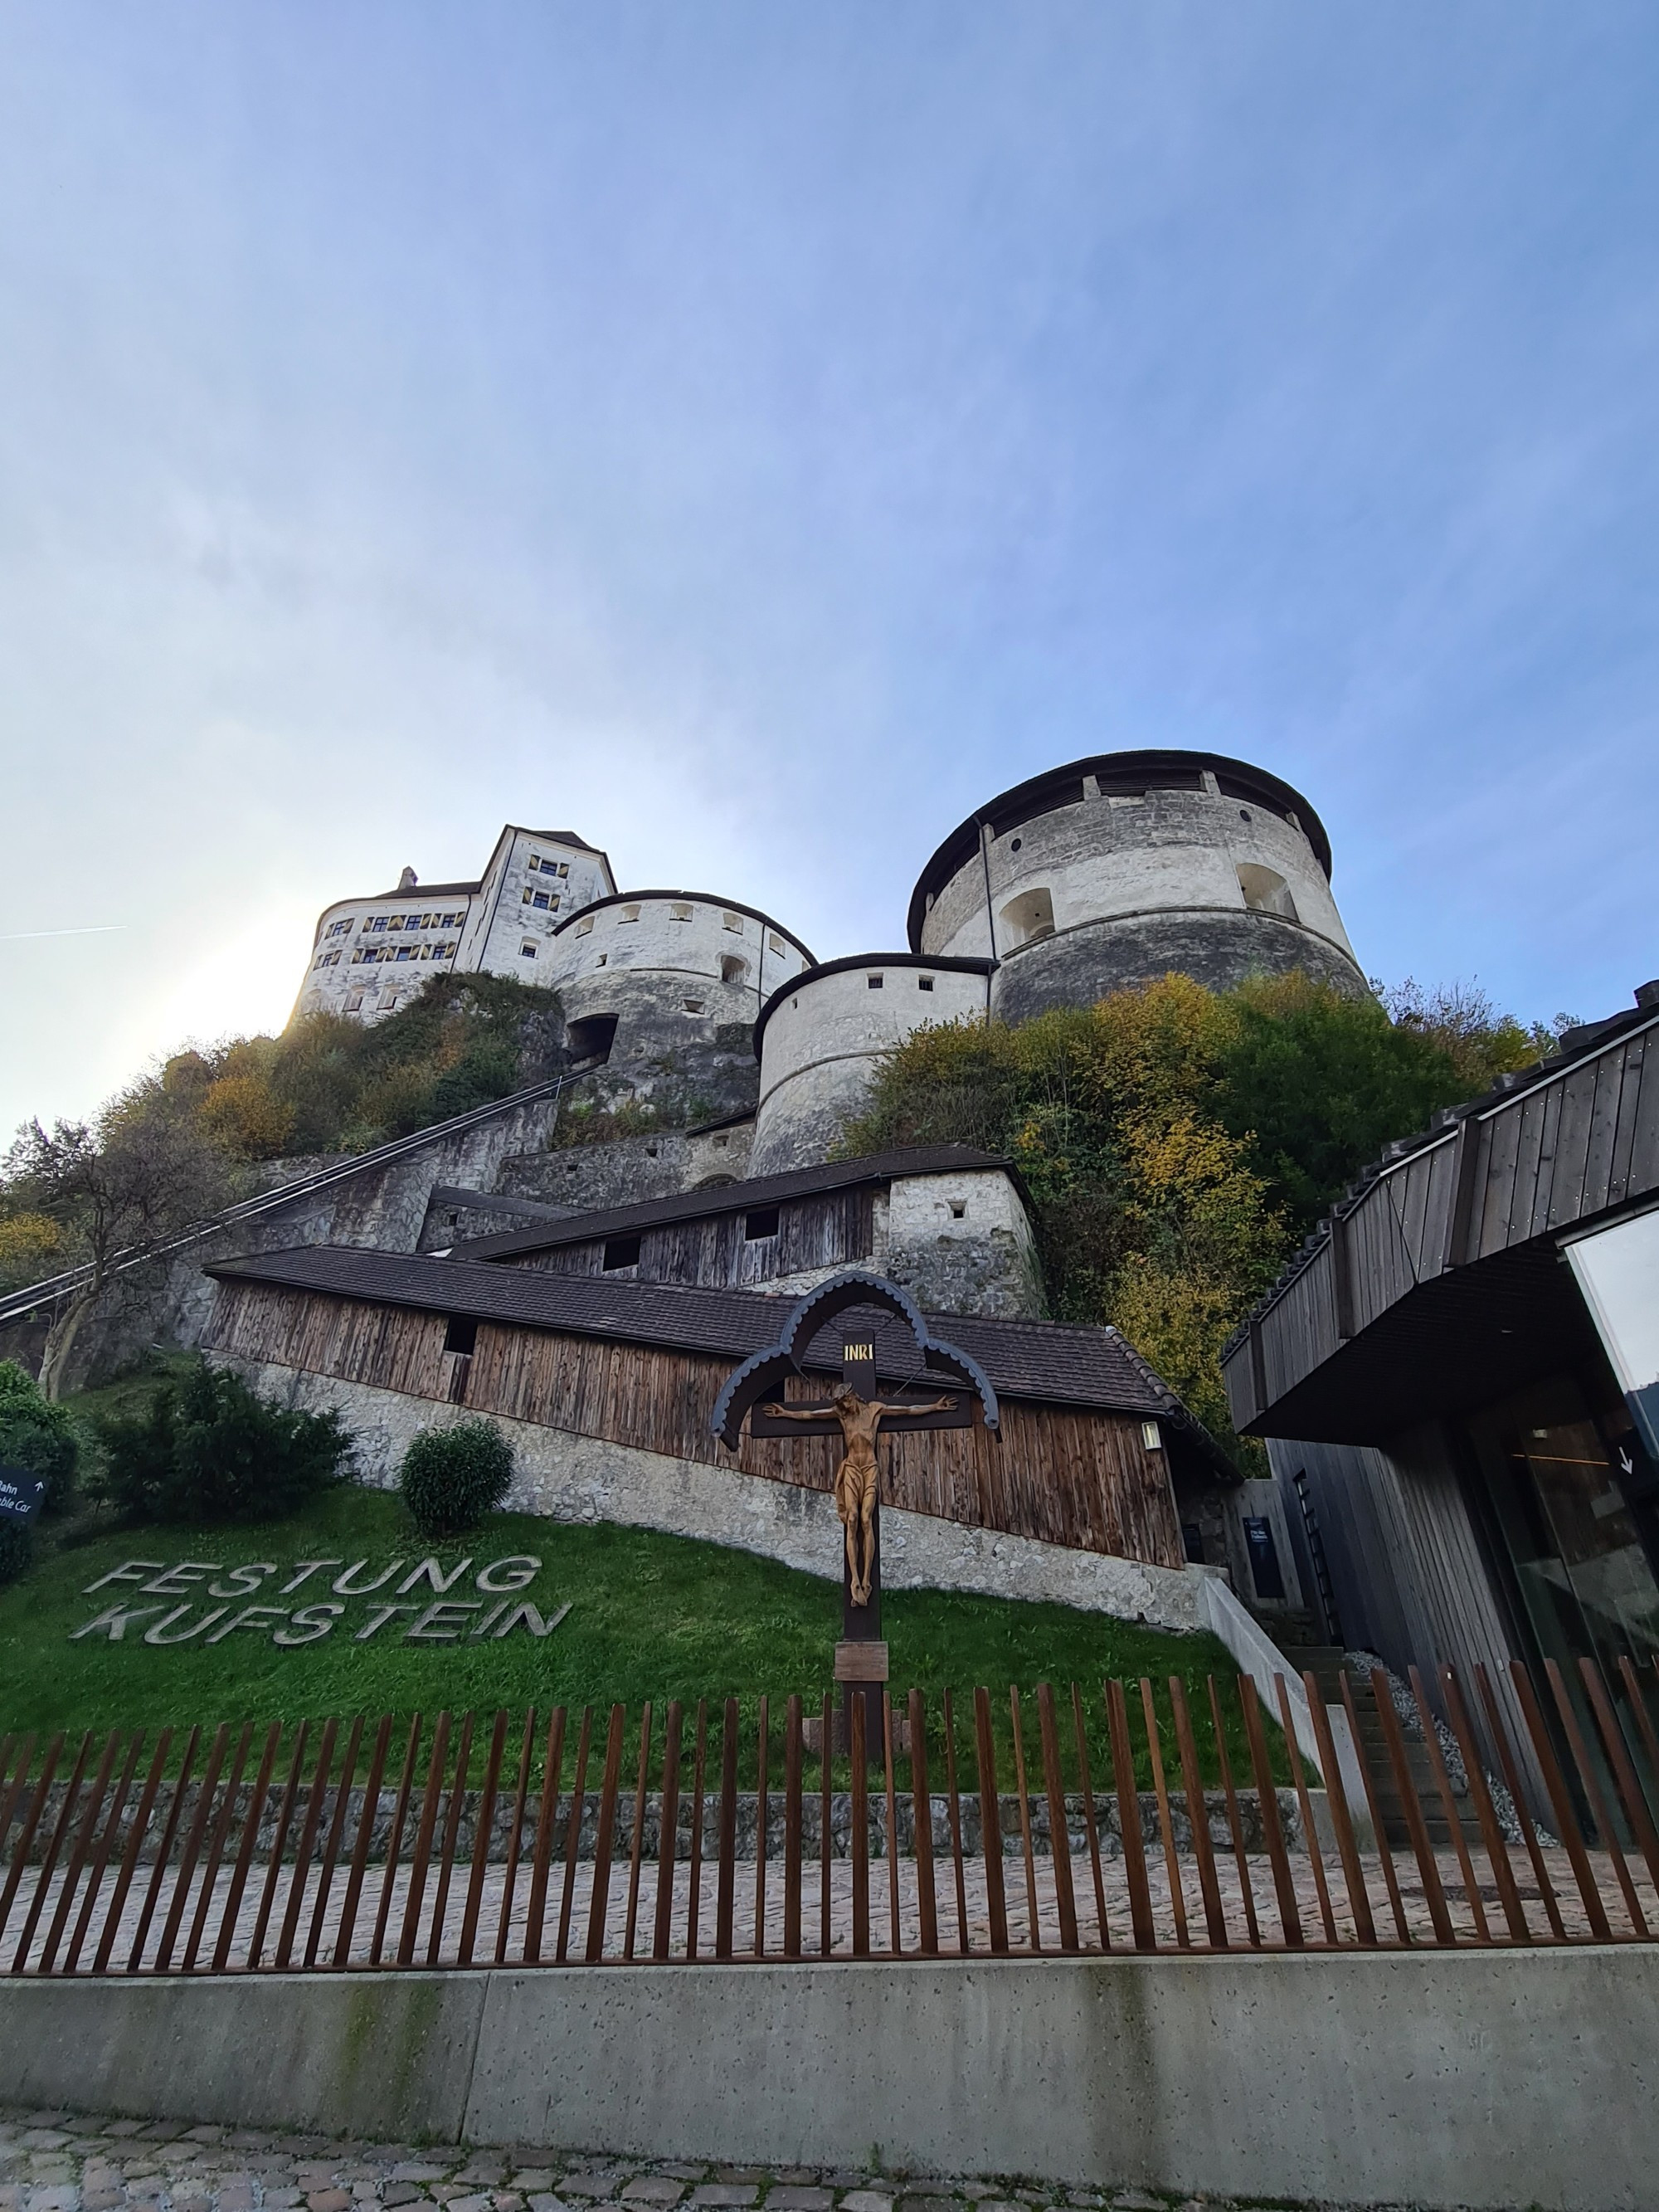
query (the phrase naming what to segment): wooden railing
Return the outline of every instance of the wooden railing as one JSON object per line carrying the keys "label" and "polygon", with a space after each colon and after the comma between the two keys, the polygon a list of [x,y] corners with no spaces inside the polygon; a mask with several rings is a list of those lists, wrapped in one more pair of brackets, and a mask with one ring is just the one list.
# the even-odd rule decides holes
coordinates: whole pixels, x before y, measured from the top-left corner
{"label": "wooden railing", "polygon": [[1547,1665],[1542,1693],[1522,1666],[1437,1675],[1438,1704],[1464,1772],[1455,1776],[1419,1679],[1410,1739],[1382,1674],[1328,1705],[1304,1676],[1324,1780],[1299,1757],[1284,1677],[1273,1725],[1249,1678],[1206,1684],[1196,1719],[1182,1679],[1055,1692],[882,1702],[882,1741],[866,1745],[860,1698],[846,1754],[818,1755],[835,1728],[830,1704],[681,1708],[436,1716],[138,1731],[0,1741],[0,1968],[15,1974],[169,1974],[656,1961],[685,1962],[1651,1941],[1659,1930],[1659,1840],[1650,1797],[1659,1767],[1653,1673],[1623,1663],[1614,1678]]}

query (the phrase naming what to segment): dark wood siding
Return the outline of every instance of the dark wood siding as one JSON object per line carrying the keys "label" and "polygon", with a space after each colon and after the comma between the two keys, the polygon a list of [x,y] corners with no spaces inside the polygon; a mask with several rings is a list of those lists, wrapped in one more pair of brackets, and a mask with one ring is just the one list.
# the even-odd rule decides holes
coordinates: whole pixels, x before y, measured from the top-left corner
{"label": "dark wood siding", "polygon": [[[1165,1452],[1146,1450],[1138,1416],[1003,1401],[1000,1440],[980,1428],[895,1435],[884,1447],[884,1495],[896,1506],[973,1526],[1178,1569],[1184,1559]],[[483,1322],[465,1383],[469,1408],[821,1491],[830,1490],[840,1454],[833,1438],[745,1439],[734,1460],[710,1433],[712,1407],[732,1363],[708,1356]],[[256,1284],[222,1282],[208,1342],[233,1355],[434,1399],[449,1395],[442,1316]],[[792,1396],[815,1395],[805,1383],[791,1384]]]}
{"label": "dark wood siding", "polygon": [[[869,1187],[823,1194],[779,1204],[777,1233],[751,1239],[746,1235],[747,1213],[729,1212],[707,1219],[668,1224],[641,1232],[639,1261],[624,1271],[630,1278],[696,1287],[741,1288],[868,1259],[872,1250],[875,1191]],[[542,1249],[502,1262],[548,1272],[593,1275],[605,1273],[605,1238]]]}

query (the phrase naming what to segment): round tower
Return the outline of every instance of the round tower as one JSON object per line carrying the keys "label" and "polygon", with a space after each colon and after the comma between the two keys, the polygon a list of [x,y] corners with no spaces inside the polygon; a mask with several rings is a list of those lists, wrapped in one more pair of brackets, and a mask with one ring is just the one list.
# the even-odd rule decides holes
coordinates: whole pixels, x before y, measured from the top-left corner
{"label": "round tower", "polygon": [[1301,970],[1354,994],[1367,988],[1330,891],[1330,844],[1317,815],[1301,793],[1267,772],[1222,755],[1144,750],[1093,757],[1038,775],[990,800],[946,839],[924,868],[909,903],[908,933],[913,951],[923,956],[976,956],[994,961],[991,1012],[1015,1022],[1056,1005],[1087,1005],[1114,990],[1176,970],[1219,990],[1255,974]]}
{"label": "round tower", "polygon": [[843,1119],[860,1109],[881,1055],[924,1025],[986,1016],[992,963],[981,957],[937,957],[892,953],[855,956],[808,968],[770,994],[755,1025],[754,1052],[760,1063],[760,1094],[748,1172],[752,1176],[778,1173],[823,1162],[839,1136]]}
{"label": "round tower", "polygon": [[628,1073],[642,1096],[653,1087],[640,1071],[694,1069],[714,1054],[732,1057],[741,1070],[749,1064],[752,1026],[770,994],[813,961],[810,949],[776,921],[744,903],[687,890],[649,890],[604,896],[564,918],[553,931],[538,980],[558,990],[564,1011],[568,1046],[580,1056],[605,1055],[611,1072]]}

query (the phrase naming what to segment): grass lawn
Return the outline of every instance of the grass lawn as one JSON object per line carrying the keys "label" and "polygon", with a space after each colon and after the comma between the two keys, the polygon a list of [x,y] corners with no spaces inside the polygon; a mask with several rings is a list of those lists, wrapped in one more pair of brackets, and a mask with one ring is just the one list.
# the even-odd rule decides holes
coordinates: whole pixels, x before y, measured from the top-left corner
{"label": "grass lawn", "polygon": [[[743,1552],[620,1526],[572,1527],[522,1515],[494,1515],[467,1543],[435,1547],[421,1541],[397,1496],[348,1485],[290,1521],[232,1529],[134,1528],[48,1550],[0,1599],[0,1728],[17,1733],[250,1720],[259,1723],[364,1713],[595,1706],[709,1703],[716,1730],[720,1700],[738,1697],[745,1716],[745,1770],[753,1771],[752,1721],[765,1692],[777,1729],[791,1692],[816,1711],[829,1684],[840,1613],[836,1586]],[[1237,1778],[1249,1778],[1230,1655],[1209,1635],[1177,1636],[1065,1607],[940,1592],[895,1592],[883,1599],[896,1706],[910,1686],[956,1692],[958,1753],[970,1778],[971,1688],[989,1687],[1004,1775],[1012,1770],[1009,1687],[1051,1681],[1066,1706],[1073,1679],[1083,1686],[1096,1783],[1108,1776],[1102,1678],[1152,1676],[1159,1686],[1165,1763],[1179,1778],[1165,1692],[1170,1674],[1184,1679],[1207,1778],[1216,1777],[1206,1676],[1228,1686],[1228,1750]],[[428,1625],[454,1641],[406,1640],[438,1593],[422,1583],[366,1642],[358,1635],[428,1556],[443,1574],[471,1559],[443,1600],[477,1607]],[[544,1637],[522,1623],[503,1638],[471,1635],[489,1608],[526,1600],[545,1621],[568,1604],[565,1618]],[[214,1568],[159,1594],[143,1590],[151,1569],[88,1589],[133,1560]],[[519,1591],[479,1590],[477,1572],[514,1553],[541,1562]],[[277,1612],[331,1603],[343,1610],[226,1630],[240,1610],[266,1601]],[[112,1607],[134,1609],[120,1636],[72,1633]],[[368,1583],[402,1561],[374,1593],[334,1596],[331,1585],[362,1561],[356,1581]],[[1144,1783],[1151,1774],[1138,1698],[1131,1691],[1133,1730]],[[1028,1766],[1036,1772],[1036,1718],[1028,1695],[1024,1723]],[[271,1566],[251,1590],[225,1579],[246,1562]],[[271,1632],[313,1633],[316,1640],[281,1648]],[[331,1561],[284,1593],[304,1562]],[[188,1640],[147,1644],[147,1631]]]}

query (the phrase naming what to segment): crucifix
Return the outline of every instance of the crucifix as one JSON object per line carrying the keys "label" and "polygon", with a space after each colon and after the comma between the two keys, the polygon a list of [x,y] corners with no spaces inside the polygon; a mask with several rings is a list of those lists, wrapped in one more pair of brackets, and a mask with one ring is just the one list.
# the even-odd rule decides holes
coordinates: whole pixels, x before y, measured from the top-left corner
{"label": "crucifix", "polygon": [[842,1686],[843,1739],[850,1747],[852,1700],[861,1692],[865,1699],[865,1740],[872,1760],[882,1756],[882,1688],[888,1677],[887,1646],[880,1633],[880,1481],[876,1439],[884,1427],[908,1429],[970,1426],[975,1418],[973,1395],[967,1392],[925,1398],[908,1388],[878,1395],[873,1340],[842,1342],[841,1383],[829,1398],[790,1405],[773,1401],[756,1407],[749,1422],[751,1436],[786,1436],[804,1429],[812,1434],[840,1432],[844,1451],[834,1479],[834,1498],[843,1528],[842,1635],[836,1653],[836,1675]]}

